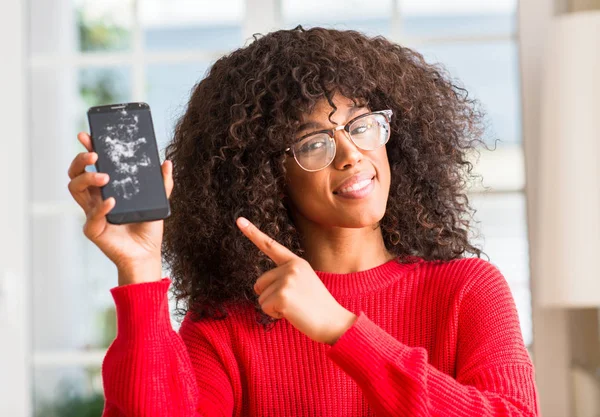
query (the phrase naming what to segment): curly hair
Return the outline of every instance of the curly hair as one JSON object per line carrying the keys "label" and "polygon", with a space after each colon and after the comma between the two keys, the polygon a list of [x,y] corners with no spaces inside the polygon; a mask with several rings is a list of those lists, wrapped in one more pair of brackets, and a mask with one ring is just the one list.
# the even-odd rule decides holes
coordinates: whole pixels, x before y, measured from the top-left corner
{"label": "curly hair", "polygon": [[253,286],[259,276],[276,265],[242,235],[234,222],[238,216],[245,216],[267,234],[301,257],[304,253],[287,204],[278,194],[285,192],[284,149],[292,144],[302,114],[310,112],[319,100],[326,99],[335,111],[332,96],[338,93],[372,109],[392,109],[391,137],[386,146],[391,172],[391,185],[385,214],[380,225],[386,248],[401,262],[412,262],[416,257],[434,261],[448,261],[470,253],[480,258],[482,251],[469,242],[469,229],[473,218],[465,188],[473,167],[467,154],[483,142],[483,114],[478,103],[450,76],[442,65],[427,64],[422,55],[379,36],[369,37],[357,31],[316,28],[298,27],[255,36],[252,43],[218,59],[203,79],[194,86],[185,112],[176,124],[173,140],[166,147],[166,158],[173,162],[174,187],[170,199],[173,214],[165,220],[163,259],[169,266],[179,316],[191,312],[195,320],[227,318],[228,306],[245,304],[254,306],[258,322],[264,325],[276,321],[261,311]]}

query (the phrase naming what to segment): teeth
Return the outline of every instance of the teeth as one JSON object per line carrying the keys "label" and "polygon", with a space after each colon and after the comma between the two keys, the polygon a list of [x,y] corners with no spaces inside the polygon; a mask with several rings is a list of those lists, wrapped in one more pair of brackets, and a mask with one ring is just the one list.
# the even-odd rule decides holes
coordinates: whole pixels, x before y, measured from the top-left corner
{"label": "teeth", "polygon": [[340,190],[340,193],[343,193],[360,190],[370,184],[371,180],[372,179],[368,179],[360,182],[356,183],[352,186],[344,188]]}

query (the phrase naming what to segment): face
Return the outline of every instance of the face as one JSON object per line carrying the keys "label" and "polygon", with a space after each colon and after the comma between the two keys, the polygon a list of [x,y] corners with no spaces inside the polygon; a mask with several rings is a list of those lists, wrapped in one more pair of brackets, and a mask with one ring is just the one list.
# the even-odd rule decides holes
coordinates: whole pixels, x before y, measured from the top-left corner
{"label": "face", "polygon": [[[373,225],[381,220],[385,212],[390,186],[390,169],[385,145],[371,151],[359,149],[350,139],[346,131],[341,129],[335,132],[336,156],[329,166],[319,171],[312,172],[306,171],[299,166],[293,156],[286,156],[287,182],[286,194],[297,227],[308,221],[322,228],[338,227],[349,228],[360,228]],[[335,94],[333,101],[337,108],[331,118],[335,123],[330,122],[328,115],[333,110],[325,99],[319,102],[312,113],[303,115],[302,124],[308,125],[295,133],[297,138],[318,130],[333,128],[346,123],[356,117],[379,109],[370,109],[366,107],[356,107],[351,99]],[[344,185],[348,179],[352,185],[357,177],[359,181],[357,187],[365,186],[353,191]]]}

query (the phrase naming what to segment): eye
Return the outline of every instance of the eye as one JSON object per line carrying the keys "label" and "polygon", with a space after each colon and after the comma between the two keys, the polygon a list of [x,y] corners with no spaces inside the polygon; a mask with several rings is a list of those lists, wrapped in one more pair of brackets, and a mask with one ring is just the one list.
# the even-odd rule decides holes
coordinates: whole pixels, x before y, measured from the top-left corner
{"label": "eye", "polygon": [[359,121],[357,126],[352,126],[352,130],[350,132],[351,135],[358,136],[371,132],[376,127],[377,123],[373,119],[369,118],[366,119],[368,120],[360,121]]}
{"label": "eye", "polygon": [[361,124],[361,125],[354,128],[350,133],[353,134],[360,134],[365,132],[372,126],[370,126],[366,124]]}
{"label": "eye", "polygon": [[316,140],[308,141],[308,142],[301,144],[301,145],[298,150],[301,153],[306,153],[319,150],[326,146],[326,143],[322,140],[318,139]]}

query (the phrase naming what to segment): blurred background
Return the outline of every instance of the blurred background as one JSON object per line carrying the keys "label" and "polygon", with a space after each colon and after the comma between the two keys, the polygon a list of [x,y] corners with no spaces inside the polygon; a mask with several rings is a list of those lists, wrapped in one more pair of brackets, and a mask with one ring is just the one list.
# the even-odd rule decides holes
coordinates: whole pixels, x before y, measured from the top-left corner
{"label": "blurred background", "polygon": [[[472,236],[506,277],[517,305],[523,337],[536,366],[542,409],[546,416],[600,415],[598,312],[600,290],[592,282],[597,270],[577,290],[590,298],[564,297],[563,283],[573,277],[562,275],[549,279],[551,288],[539,302],[534,293],[543,287],[547,274],[569,264],[549,268],[543,244],[566,236],[543,235],[543,229],[561,217],[544,217],[542,201],[550,205],[562,200],[539,176],[545,168],[558,173],[556,165],[543,165],[540,156],[542,141],[544,49],[549,48],[547,35],[558,16],[600,10],[600,1],[570,0],[368,0],[60,0],[5,0],[0,7],[0,27],[4,90],[11,99],[1,103],[0,117],[6,136],[0,138],[4,190],[0,220],[0,303],[0,416],[101,416],[103,402],[100,369],[105,352],[115,335],[115,311],[109,289],[116,285],[116,268],[81,232],[86,217],[67,191],[67,169],[74,155],[85,150],[76,139],[77,131],[88,131],[86,112],[90,106],[131,101],[146,101],[152,110],[161,159],[178,117],[183,113],[192,88],[220,55],[248,44],[253,33],[300,25],[359,30],[371,35],[382,35],[422,53],[428,62],[439,63],[481,103],[488,116],[485,140],[494,151],[483,149],[472,159],[483,180],[472,183],[469,193],[479,223]],[[568,218],[577,217],[576,211],[569,211]]]}

